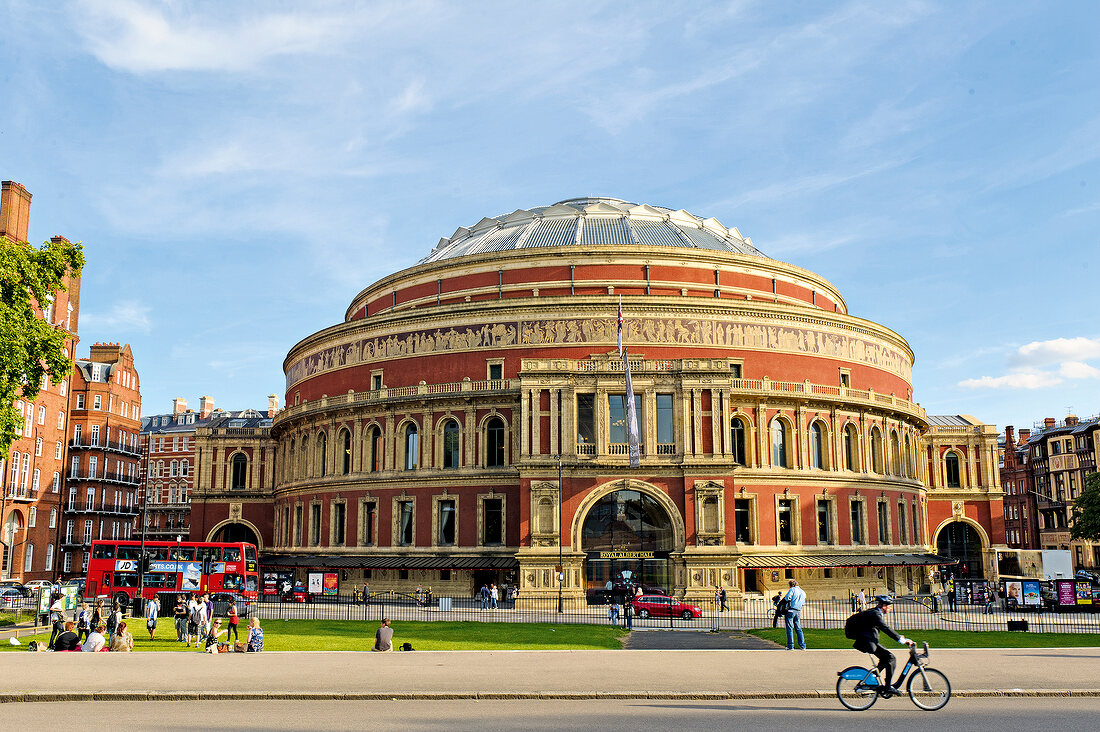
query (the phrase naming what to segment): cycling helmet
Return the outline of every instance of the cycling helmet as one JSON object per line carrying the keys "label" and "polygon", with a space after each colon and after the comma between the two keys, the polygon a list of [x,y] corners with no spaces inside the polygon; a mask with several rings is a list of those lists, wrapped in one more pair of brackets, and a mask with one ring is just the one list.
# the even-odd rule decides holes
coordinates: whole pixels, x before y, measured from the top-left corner
{"label": "cycling helmet", "polygon": [[883,594],[875,597],[875,601],[876,600],[879,607],[890,605],[892,605],[894,601],[890,595]]}

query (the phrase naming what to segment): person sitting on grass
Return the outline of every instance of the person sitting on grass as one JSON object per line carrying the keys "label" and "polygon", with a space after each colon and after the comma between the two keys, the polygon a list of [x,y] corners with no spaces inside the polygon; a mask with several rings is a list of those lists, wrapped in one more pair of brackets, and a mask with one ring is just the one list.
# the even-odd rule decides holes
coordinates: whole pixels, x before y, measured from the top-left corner
{"label": "person sitting on grass", "polygon": [[205,643],[204,652],[209,653],[218,653],[218,639],[223,632],[221,629],[221,619],[218,618],[213,620],[205,639]]}
{"label": "person sitting on grass", "polygon": [[246,646],[246,652],[262,652],[264,647],[263,631],[260,625],[259,617],[252,617],[250,621],[250,625],[247,637]]}
{"label": "person sitting on grass", "polygon": [[81,648],[82,652],[95,652],[103,650],[106,645],[106,640],[103,634],[106,632],[106,624],[103,622],[99,622],[88,636]]}
{"label": "person sitting on grass", "polygon": [[390,626],[390,618],[384,618],[381,625],[376,633],[376,639],[374,645],[371,650],[377,652],[389,652],[393,651],[393,645],[392,641],[393,635],[393,630]]}
{"label": "person sitting on grass", "polygon": [[115,652],[131,652],[133,649],[133,635],[127,631],[127,625],[124,621],[120,621],[116,627],[115,633],[113,634],[110,645],[110,651]]}
{"label": "person sitting on grass", "polygon": [[64,623],[64,631],[58,635],[55,641],[54,648],[55,652],[64,652],[81,651],[81,646],[79,636],[74,630],[76,623],[69,621]]}

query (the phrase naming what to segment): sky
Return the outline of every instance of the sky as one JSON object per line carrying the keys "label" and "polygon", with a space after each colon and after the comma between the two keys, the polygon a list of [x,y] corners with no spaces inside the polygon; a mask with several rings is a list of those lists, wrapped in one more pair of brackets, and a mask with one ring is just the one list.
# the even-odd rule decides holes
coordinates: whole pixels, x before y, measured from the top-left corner
{"label": "sky", "polygon": [[212,396],[223,409],[265,408],[269,392],[283,397],[282,360],[293,343],[342,319],[352,296],[371,283],[424,257],[441,238],[487,217],[588,194],[691,211],[740,229],[765,255],[818,272],[840,288],[851,312],[901,333],[915,351],[914,396],[930,414],[970,414],[992,424],[1028,427],[1042,418],[1100,414],[1100,325],[1095,284],[1100,256],[1100,4],[1092,2],[558,2],[185,2],[0,0],[0,178],[20,181],[33,195],[29,239],[39,243],[58,233],[85,245],[87,260],[81,291],[80,356],[97,340],[130,343],[141,378],[144,414],[168,412],[174,397]]}

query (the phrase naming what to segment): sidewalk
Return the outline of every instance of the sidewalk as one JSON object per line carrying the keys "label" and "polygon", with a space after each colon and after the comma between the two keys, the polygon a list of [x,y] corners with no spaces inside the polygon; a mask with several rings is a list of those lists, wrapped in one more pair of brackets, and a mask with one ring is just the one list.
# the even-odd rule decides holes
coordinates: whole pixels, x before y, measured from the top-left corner
{"label": "sidewalk", "polygon": [[[153,653],[109,654],[0,653],[0,678],[6,679],[0,702],[94,700],[249,699],[294,698],[316,699],[503,698],[789,698],[828,696],[834,693],[837,671],[867,659],[854,651],[717,650],[713,651],[505,651],[358,653],[314,652],[210,655]],[[1095,673],[1100,648],[933,651],[930,665],[946,673],[957,696],[989,696],[1019,695],[1100,696],[1100,674]],[[898,649],[899,663],[905,655]]]}

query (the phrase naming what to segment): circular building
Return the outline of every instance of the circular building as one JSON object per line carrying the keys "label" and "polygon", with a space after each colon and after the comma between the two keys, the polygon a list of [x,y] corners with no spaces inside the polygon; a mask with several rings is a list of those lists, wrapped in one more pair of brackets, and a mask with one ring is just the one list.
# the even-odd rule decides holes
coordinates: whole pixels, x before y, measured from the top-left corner
{"label": "circular building", "polygon": [[[579,198],[493,217],[459,229],[415,265],[377,281],[352,299],[344,320],[294,345],[284,362],[287,406],[270,427],[275,446],[274,513],[265,568],[340,570],[343,581],[377,590],[432,586],[436,595],[467,595],[485,583],[517,587],[523,596],[591,598],[623,581],[704,600],[722,586],[735,600],[743,591],[766,592],[793,577],[810,590],[857,586],[868,571],[900,592],[926,583],[929,545],[925,476],[932,464],[922,436],[930,427],[923,409],[911,400],[912,351],[901,336],[881,325],[849,314],[841,292],[817,274],[767,257],[737,230],[683,211],[604,198]],[[638,456],[631,466],[627,362],[637,423]]]}

